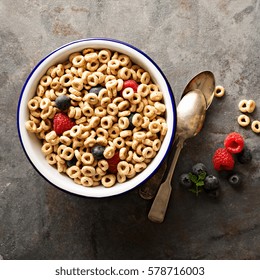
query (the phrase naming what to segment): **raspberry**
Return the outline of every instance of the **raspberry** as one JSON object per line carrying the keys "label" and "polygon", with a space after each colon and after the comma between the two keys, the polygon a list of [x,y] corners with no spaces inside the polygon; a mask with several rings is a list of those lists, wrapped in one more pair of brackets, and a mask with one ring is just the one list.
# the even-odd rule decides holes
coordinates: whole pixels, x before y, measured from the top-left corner
{"label": "raspberry", "polygon": [[119,154],[118,150],[111,159],[107,159],[107,161],[109,165],[108,171],[114,174],[117,173],[117,166],[120,161]]}
{"label": "raspberry", "polygon": [[64,131],[70,130],[75,124],[65,113],[58,113],[54,116],[53,123],[53,128],[57,135],[62,135]]}
{"label": "raspberry", "polygon": [[231,132],[233,133],[228,134],[224,141],[224,145],[228,151],[229,152],[235,154],[239,153],[243,150],[244,146],[244,140],[242,136],[239,133],[235,132]]}
{"label": "raspberry", "polygon": [[216,150],[212,159],[215,170],[219,171],[224,170],[232,170],[234,167],[234,160],[232,154],[228,152],[229,151],[225,148],[220,148]]}

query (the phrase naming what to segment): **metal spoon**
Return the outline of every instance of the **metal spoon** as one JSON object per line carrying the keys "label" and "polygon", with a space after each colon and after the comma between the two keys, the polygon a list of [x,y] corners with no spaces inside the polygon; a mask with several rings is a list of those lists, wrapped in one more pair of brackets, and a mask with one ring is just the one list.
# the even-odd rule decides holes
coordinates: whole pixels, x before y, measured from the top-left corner
{"label": "metal spoon", "polygon": [[[197,89],[201,91],[204,95],[206,102],[206,109],[207,111],[212,102],[214,97],[215,83],[215,78],[213,73],[209,71],[204,71],[197,74],[197,75],[192,78],[186,86],[182,94],[181,99],[189,92]],[[178,137],[178,136],[177,132],[174,141],[177,141]]]}
{"label": "metal spoon", "polygon": [[205,98],[203,94],[200,90],[196,89],[186,94],[181,100],[177,108],[177,132],[179,140],[178,142],[176,151],[170,168],[166,179],[161,185],[155,198],[151,208],[149,212],[148,217],[151,221],[159,223],[163,222],[172,189],[171,185],[171,181],[174,170],[181,151],[184,143],[186,139],[196,136],[202,128],[204,122],[206,111],[206,102]]}
{"label": "metal spoon", "polygon": [[[208,109],[212,102],[214,97],[215,82],[215,78],[213,73],[209,71],[204,71],[197,74],[197,75],[192,78],[186,86],[181,96],[181,100],[188,92],[198,89],[204,94],[206,101],[206,109]],[[158,184],[143,184],[139,189],[139,194],[142,198],[147,200],[151,199],[155,196],[158,189]],[[159,180],[164,176],[165,171],[167,167],[167,160],[160,173],[153,175],[158,177],[158,181]],[[172,146],[177,142],[178,138],[178,133],[176,133]]]}

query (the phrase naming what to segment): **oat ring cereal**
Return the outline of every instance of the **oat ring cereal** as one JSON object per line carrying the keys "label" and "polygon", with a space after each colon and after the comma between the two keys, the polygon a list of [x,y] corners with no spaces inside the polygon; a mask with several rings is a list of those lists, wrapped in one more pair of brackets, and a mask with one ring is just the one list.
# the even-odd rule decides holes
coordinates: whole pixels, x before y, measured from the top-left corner
{"label": "oat ring cereal", "polygon": [[122,94],[125,99],[129,99],[129,100],[133,98],[134,96],[134,90],[131,88],[127,88],[123,90],[123,94]]}
{"label": "oat ring cereal", "polygon": [[258,134],[259,132],[260,134],[260,121],[256,120],[254,120],[251,125],[251,127],[252,131]]}
{"label": "oat ring cereal", "polygon": [[90,177],[84,176],[86,177],[82,177],[80,180],[81,184],[86,187],[90,187],[93,186],[94,183],[92,178]]}
{"label": "oat ring cereal", "polygon": [[246,104],[246,109],[248,113],[251,113],[255,110],[256,104],[254,100],[248,100]]}
{"label": "oat ring cereal", "polygon": [[[167,132],[166,113],[166,108],[161,90],[153,81],[148,69],[144,69],[132,61],[130,57],[124,54],[106,49],[97,49],[87,48],[69,55],[66,60],[50,67],[39,80],[34,95],[28,102],[29,117],[25,124],[28,133],[34,133],[41,143],[41,150],[48,163],[59,172],[67,175],[72,181],[85,187],[103,186],[109,188],[117,184],[124,183],[144,170],[154,158],[159,150]],[[247,110],[253,110],[253,102],[247,104]],[[259,129],[259,125],[255,125],[254,130]]]}
{"label": "oat ring cereal", "polygon": [[81,172],[84,176],[91,177],[95,175],[95,168],[92,166],[83,166],[81,170]]}
{"label": "oat ring cereal", "polygon": [[134,126],[139,127],[142,125],[143,119],[141,114],[140,113],[136,113],[136,115],[135,113],[132,119],[132,122]]}
{"label": "oat ring cereal", "polygon": [[246,115],[243,114],[238,117],[238,122],[240,126],[245,127],[249,125],[250,123],[250,118]]}
{"label": "oat ring cereal", "polygon": [[122,161],[118,163],[118,168],[117,166],[118,170],[118,173],[122,175],[128,175],[128,174],[130,170],[129,165],[126,161]]}
{"label": "oat ring cereal", "polygon": [[149,127],[148,125],[150,131],[154,134],[159,133],[157,132],[161,131],[161,125],[160,123],[156,121],[153,121],[149,123]]}
{"label": "oat ring cereal", "polygon": [[139,163],[135,164],[135,166],[134,167],[136,172],[139,173],[144,170],[147,166],[148,165],[144,162]]}
{"label": "oat ring cereal", "polygon": [[215,97],[218,97],[219,98],[224,96],[225,92],[225,91],[224,87],[219,85],[220,86],[216,86],[214,92]]}
{"label": "oat ring cereal", "polygon": [[43,145],[41,149],[44,155],[46,156],[52,153],[53,151],[53,146],[49,143],[48,142],[44,144]]}
{"label": "oat ring cereal", "polygon": [[248,112],[247,111],[247,102],[249,101],[245,100],[241,100],[238,105],[240,111],[244,113]]}
{"label": "oat ring cereal", "polygon": [[25,125],[27,130],[31,132],[36,132],[37,128],[36,123],[34,121],[30,120],[29,119],[26,123],[26,125]]}
{"label": "oat ring cereal", "polygon": [[112,174],[107,174],[109,175],[104,175],[106,176],[102,177],[101,181],[103,186],[106,187],[111,187],[115,184],[116,180],[116,176]]}

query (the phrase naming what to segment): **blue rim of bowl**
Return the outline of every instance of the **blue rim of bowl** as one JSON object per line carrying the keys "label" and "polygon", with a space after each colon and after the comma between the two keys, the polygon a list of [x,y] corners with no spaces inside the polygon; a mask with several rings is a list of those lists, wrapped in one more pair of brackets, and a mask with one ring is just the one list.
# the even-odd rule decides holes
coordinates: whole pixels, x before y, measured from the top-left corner
{"label": "blue rim of bowl", "polygon": [[[88,38],[72,41],[59,47],[47,55],[39,61],[30,73],[27,78],[22,88],[18,102],[17,109],[16,123],[17,123],[18,136],[22,147],[27,158],[36,171],[48,182],[55,187],[59,188],[58,189],[71,194],[86,197],[92,197],[88,196],[71,192],[56,185],[44,176],[33,163],[28,155],[23,143],[21,135],[19,123],[20,107],[24,91],[31,77],[38,67],[50,56],[60,50],[68,46],[78,43],[88,41],[98,41],[102,40],[124,45],[133,49],[141,54],[145,57],[155,66],[162,76],[166,83],[171,100],[171,105],[173,112],[173,130],[169,144],[166,152],[160,163],[158,165],[150,175],[143,179],[144,180],[131,189],[124,192],[103,196],[101,197],[106,197],[118,195],[122,194],[131,190],[139,186],[144,183],[154,175],[160,167],[166,158],[172,146],[176,131],[177,123],[177,119],[176,104],[173,92],[169,83],[165,75],[157,64],[145,53],[141,50],[134,46],[130,44],[116,39],[99,37],[93,38]],[[96,198],[101,198],[100,196]]]}

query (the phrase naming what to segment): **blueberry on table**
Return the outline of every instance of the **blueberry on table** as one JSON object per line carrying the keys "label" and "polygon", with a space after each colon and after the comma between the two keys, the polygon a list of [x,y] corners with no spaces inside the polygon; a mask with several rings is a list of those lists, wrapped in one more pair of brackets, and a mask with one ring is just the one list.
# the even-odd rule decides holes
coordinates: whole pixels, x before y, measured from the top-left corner
{"label": "blueberry on table", "polygon": [[191,188],[192,186],[193,185],[191,180],[190,179],[189,174],[185,173],[181,175],[179,179],[179,181],[180,185],[186,188]]}
{"label": "blueberry on table", "polygon": [[57,97],[55,101],[55,103],[58,109],[62,110],[62,111],[66,110],[70,107],[71,103],[70,102],[70,98],[66,95],[61,95]]}
{"label": "blueberry on table", "polygon": [[104,157],[103,152],[104,154],[105,147],[100,145],[98,145],[94,146],[91,150],[91,154],[92,153],[95,159],[99,160],[103,158]]}
{"label": "blueberry on table", "polygon": [[209,192],[215,190],[219,188],[219,182],[218,178],[213,175],[210,175],[206,176],[206,177],[204,181],[204,185],[203,187],[206,192]]}
{"label": "blueberry on table", "polygon": [[192,168],[192,172],[193,174],[198,176],[199,174],[204,172],[207,173],[207,169],[205,165],[202,163],[199,163],[195,164]]}

